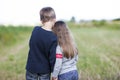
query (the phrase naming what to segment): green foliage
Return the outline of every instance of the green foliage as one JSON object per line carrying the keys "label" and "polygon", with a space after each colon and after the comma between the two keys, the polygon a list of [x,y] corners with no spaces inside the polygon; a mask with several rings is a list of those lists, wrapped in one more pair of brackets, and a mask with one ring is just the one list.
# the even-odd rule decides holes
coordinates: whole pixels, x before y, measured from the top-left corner
{"label": "green foliage", "polygon": [[120,48],[120,43],[119,38],[120,40],[119,34],[120,36],[120,31],[118,30],[114,30],[102,28],[90,27],[92,28],[87,27],[87,28],[80,27],[82,28],[72,28],[72,31],[74,35],[75,39],[76,40],[79,52],[79,60],[77,66],[78,64],[78,69],[80,72],[81,80],[119,80],[118,77],[120,78],[119,72],[120,70],[120,64],[117,63],[120,63],[119,56],[120,58],[120,54],[119,46]]}
{"label": "green foliage", "polygon": [[104,20],[96,21],[98,20],[92,20],[92,22],[93,26],[97,27],[101,27],[106,25],[106,21]]}
{"label": "green foliage", "polygon": [[75,23],[76,21],[75,17],[73,15],[70,20],[70,22]]}
{"label": "green foliage", "polygon": [[14,61],[15,60],[14,55],[9,55],[9,61]]}
{"label": "green foliage", "polygon": [[108,27],[104,27],[112,30],[120,30],[120,21],[114,22],[114,21],[106,25]]}
{"label": "green foliage", "polygon": [[114,30],[119,30],[120,28],[120,21],[108,21],[104,20],[96,21],[98,20],[94,20],[90,21],[84,21],[79,23],[75,23],[67,22],[68,26],[71,28],[89,28],[87,27],[92,28],[93,27],[102,28]]}
{"label": "green foliage", "polygon": [[4,47],[5,46],[9,46],[15,44],[18,40],[22,39],[20,40],[24,39],[24,34],[26,33],[27,34],[33,29],[29,27],[24,27],[20,26],[16,27],[12,26],[6,27],[1,25],[0,28],[0,48]]}
{"label": "green foliage", "polygon": [[120,18],[115,18],[117,19],[113,19],[113,21],[120,21]]}

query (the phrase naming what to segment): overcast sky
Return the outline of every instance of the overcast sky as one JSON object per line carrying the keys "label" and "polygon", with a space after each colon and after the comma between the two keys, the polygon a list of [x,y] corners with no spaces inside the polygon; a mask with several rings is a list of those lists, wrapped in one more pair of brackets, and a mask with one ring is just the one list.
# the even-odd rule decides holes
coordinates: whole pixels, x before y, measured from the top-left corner
{"label": "overcast sky", "polygon": [[82,20],[88,20],[95,19],[99,20],[102,19],[106,19],[108,20],[116,18],[120,18],[120,0],[0,0],[0,24],[28,24],[32,25],[37,24],[40,22],[39,17],[39,12],[42,7],[44,7],[48,6],[53,7],[56,13],[57,19],[58,20],[64,19],[65,20],[71,20],[69,19],[73,16],[75,17],[77,21]]}

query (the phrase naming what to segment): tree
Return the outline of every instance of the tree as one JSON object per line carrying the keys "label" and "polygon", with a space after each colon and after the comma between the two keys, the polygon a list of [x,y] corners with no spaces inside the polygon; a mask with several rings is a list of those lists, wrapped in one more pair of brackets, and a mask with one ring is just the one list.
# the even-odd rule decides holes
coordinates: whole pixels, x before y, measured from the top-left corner
{"label": "tree", "polygon": [[70,20],[70,22],[74,22],[75,24],[76,21],[74,16],[72,16]]}

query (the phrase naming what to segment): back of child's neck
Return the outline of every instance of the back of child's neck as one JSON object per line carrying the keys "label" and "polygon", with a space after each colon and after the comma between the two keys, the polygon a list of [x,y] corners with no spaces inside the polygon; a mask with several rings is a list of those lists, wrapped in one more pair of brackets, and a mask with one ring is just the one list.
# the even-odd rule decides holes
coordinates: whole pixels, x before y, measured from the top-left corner
{"label": "back of child's neck", "polygon": [[50,27],[42,26],[43,29],[48,31],[52,31],[52,29]]}
{"label": "back of child's neck", "polygon": [[53,27],[49,24],[44,24],[42,27],[43,29],[48,31],[52,31],[51,27],[52,28]]}

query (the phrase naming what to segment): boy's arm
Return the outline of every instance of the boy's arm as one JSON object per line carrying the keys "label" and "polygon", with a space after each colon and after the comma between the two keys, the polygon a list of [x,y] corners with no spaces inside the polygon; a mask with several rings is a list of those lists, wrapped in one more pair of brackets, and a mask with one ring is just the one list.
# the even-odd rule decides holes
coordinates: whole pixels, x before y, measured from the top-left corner
{"label": "boy's arm", "polygon": [[55,39],[52,44],[51,44],[49,57],[50,67],[51,70],[49,71],[53,72],[53,70],[56,58],[56,51],[57,43],[57,39]]}
{"label": "boy's arm", "polygon": [[61,68],[62,64],[62,57],[63,59],[62,51],[60,47],[61,46],[57,46],[56,51],[56,60],[53,73],[52,72],[52,77],[57,78]]}

